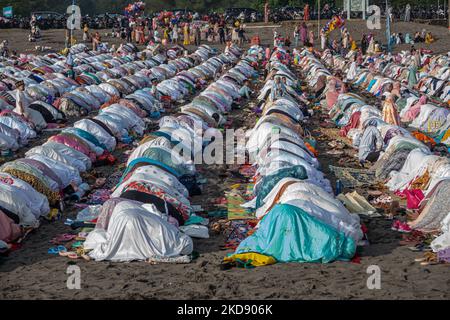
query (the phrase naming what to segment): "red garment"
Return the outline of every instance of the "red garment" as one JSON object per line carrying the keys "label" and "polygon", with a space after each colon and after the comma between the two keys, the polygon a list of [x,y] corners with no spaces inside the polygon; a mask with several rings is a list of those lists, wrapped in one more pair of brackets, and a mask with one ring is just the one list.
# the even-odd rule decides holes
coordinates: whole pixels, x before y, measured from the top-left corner
{"label": "red garment", "polygon": [[357,128],[359,126],[359,122],[361,114],[361,112],[359,111],[353,113],[347,125],[343,127],[340,131],[340,135],[344,137],[346,137],[348,133],[351,129]]}
{"label": "red garment", "polygon": [[421,189],[415,189],[413,190],[405,190],[401,192],[396,192],[397,195],[404,198],[406,197],[407,199],[407,208],[410,209],[418,209],[420,205],[420,204],[425,197]]}

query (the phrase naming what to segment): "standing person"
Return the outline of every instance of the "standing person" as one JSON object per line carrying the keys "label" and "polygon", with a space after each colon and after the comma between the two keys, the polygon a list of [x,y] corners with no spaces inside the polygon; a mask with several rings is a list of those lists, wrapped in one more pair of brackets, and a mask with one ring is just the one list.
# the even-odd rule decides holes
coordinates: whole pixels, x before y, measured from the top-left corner
{"label": "standing person", "polygon": [[278,46],[277,45],[278,32],[274,29],[273,32],[274,43],[274,47]]}
{"label": "standing person", "polygon": [[350,65],[349,69],[347,73],[347,77],[346,77],[348,81],[353,81],[355,78],[357,74],[357,61],[356,63],[357,58],[356,55],[353,55],[352,57],[352,61]]}
{"label": "standing person", "polygon": [[238,33],[239,30],[237,26],[233,26],[232,31],[232,41],[233,43],[237,43],[239,42],[239,38]]}
{"label": "standing person", "polygon": [[309,33],[309,40],[308,38],[309,43],[311,46],[312,48],[314,45],[314,34],[313,30],[310,30]]}
{"label": "standing person", "polygon": [[8,57],[9,55],[8,42],[7,40],[3,40],[1,44],[0,45],[0,57]]}
{"label": "standing person", "polygon": [[143,22],[139,27],[140,29],[140,35],[139,42],[141,45],[145,44],[145,26]]}
{"label": "standing person", "polygon": [[35,15],[33,14],[30,21],[30,29],[31,33],[33,36],[34,37],[36,36],[35,32],[36,32],[37,19]]}
{"label": "standing person", "polygon": [[408,69],[408,84],[409,88],[413,88],[417,83],[418,82],[417,77],[417,72],[418,68],[417,63],[413,58],[413,60]]}
{"label": "standing person", "polygon": [[169,34],[170,30],[168,26],[167,25],[164,29],[163,34],[163,39],[167,41],[170,39],[170,35]]}
{"label": "standing person", "polygon": [[393,125],[400,126],[400,120],[398,112],[394,102],[394,97],[391,93],[386,98],[386,99],[383,105],[382,114],[383,121],[384,121],[389,124]]}
{"label": "standing person", "polygon": [[198,26],[194,26],[194,34],[195,44],[197,47],[200,46],[201,42],[201,31],[199,26],[197,25]]}
{"label": "standing person", "polygon": [[268,1],[266,1],[264,7],[264,20],[265,24],[268,24],[269,20],[269,5]]}
{"label": "standing person", "polygon": [[125,41],[127,37],[127,33],[125,28],[121,28],[120,33],[120,37],[122,41]]}
{"label": "standing person", "polygon": [[241,25],[239,29],[238,34],[239,44],[242,45],[244,43],[245,39],[245,31],[242,25]]}
{"label": "standing person", "polygon": [[388,7],[387,12],[387,16],[388,14],[391,23],[395,22],[393,20],[394,17],[393,14],[393,9],[392,7]]}
{"label": "standing person", "polygon": [[214,25],[213,30],[213,41],[216,42],[218,41],[217,37],[219,36],[219,24],[217,21]]}
{"label": "standing person", "polygon": [[310,19],[310,9],[309,4],[306,4],[304,7],[304,21],[309,21]]}
{"label": "standing person", "polygon": [[361,41],[361,46],[362,54],[365,55],[367,51],[368,45],[367,37],[365,33],[364,35],[363,33]]}
{"label": "standing person", "polygon": [[154,42],[156,43],[160,43],[161,41],[158,30],[156,28],[153,33]]}
{"label": "standing person", "polygon": [[375,52],[375,41],[373,35],[371,38],[370,36],[369,46],[368,44],[367,53],[370,54],[374,54]]}
{"label": "standing person", "polygon": [[267,46],[265,50],[265,60],[268,61],[270,60],[271,55],[271,51],[270,46]]}
{"label": "standing person", "polygon": [[[69,51],[67,55],[66,62],[66,64],[69,70],[69,77],[75,80],[75,74],[73,70],[74,61],[72,53]],[[71,71],[73,72],[70,72]]]}
{"label": "standing person", "polygon": [[409,3],[406,6],[405,10],[405,14],[404,21],[406,22],[410,22],[411,14],[411,7]]}
{"label": "standing person", "polygon": [[158,26],[157,23],[157,17],[153,17],[152,20],[152,29],[155,30],[156,30]]}
{"label": "standing person", "polygon": [[320,32],[321,44],[321,50],[325,50],[325,49],[327,45],[327,38],[326,33],[322,28]]}
{"label": "standing person", "polygon": [[345,29],[343,30],[342,41],[342,46],[344,49],[348,49],[349,40],[349,36],[347,30]]}
{"label": "standing person", "polygon": [[15,83],[17,91],[16,92],[16,107],[15,112],[21,115],[24,115],[27,108],[28,107],[27,102],[28,102],[25,97],[24,93],[25,87],[24,81],[21,80]]}
{"label": "standing person", "polygon": [[306,23],[304,22],[303,22],[300,29],[300,41],[306,46],[308,32]]}
{"label": "standing person", "polygon": [[86,42],[89,40],[89,29],[87,24],[85,24],[83,30],[83,41]]}
{"label": "standing person", "polygon": [[136,23],[134,19],[132,18],[129,23],[129,25],[131,32],[131,38],[130,42],[134,41],[136,38],[136,32],[135,27],[136,29]]}
{"label": "standing person", "polygon": [[126,41],[129,43],[133,42],[132,41],[132,30],[129,24],[126,27]]}
{"label": "standing person", "polygon": [[298,47],[299,39],[299,29],[298,24],[294,29],[293,38],[294,36],[294,47]]}
{"label": "standing person", "polygon": [[94,36],[93,38],[92,36],[92,39],[93,51],[97,51],[98,47],[99,43],[100,45],[101,38],[99,32],[96,32]]}
{"label": "standing person", "polygon": [[141,31],[140,26],[135,26],[134,36],[136,44],[139,44],[139,41],[141,37]]}
{"label": "standing person", "polygon": [[413,59],[418,69],[421,68],[421,55],[419,51],[420,50],[414,50],[413,53],[414,53],[413,55]]}
{"label": "standing person", "polygon": [[190,24],[186,23],[184,24],[183,37],[184,35],[184,40],[183,44],[186,45],[190,45],[190,34],[189,25]]}
{"label": "standing person", "polygon": [[225,32],[226,34],[225,30],[225,26],[221,24],[220,25],[218,30],[219,36],[219,40],[220,44],[224,44],[226,43]]}
{"label": "standing person", "polygon": [[178,44],[178,25],[175,24],[173,27],[172,32],[172,43],[177,44]]}

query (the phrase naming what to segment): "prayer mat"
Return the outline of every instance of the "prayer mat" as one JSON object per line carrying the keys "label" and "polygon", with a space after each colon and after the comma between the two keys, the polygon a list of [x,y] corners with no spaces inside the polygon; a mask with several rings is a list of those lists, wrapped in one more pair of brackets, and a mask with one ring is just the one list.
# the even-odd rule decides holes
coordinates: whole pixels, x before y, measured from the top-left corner
{"label": "prayer mat", "polygon": [[236,184],[231,187],[232,189],[231,191],[226,193],[228,216],[228,220],[254,219],[255,215],[255,211],[241,207],[241,205],[249,201],[245,199],[244,196],[248,196],[252,194],[253,188],[253,184]]}

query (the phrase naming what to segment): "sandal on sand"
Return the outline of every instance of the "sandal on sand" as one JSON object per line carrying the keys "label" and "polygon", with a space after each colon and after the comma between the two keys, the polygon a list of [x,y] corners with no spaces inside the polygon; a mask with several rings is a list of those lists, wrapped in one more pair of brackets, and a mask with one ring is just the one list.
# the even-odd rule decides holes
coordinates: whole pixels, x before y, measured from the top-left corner
{"label": "sandal on sand", "polygon": [[425,256],[422,258],[415,259],[415,262],[420,262],[420,265],[426,266],[427,265],[434,265],[439,264],[439,262],[436,253],[432,252],[427,252],[423,255]]}
{"label": "sandal on sand", "polygon": [[408,249],[414,252],[427,252],[431,251],[431,248],[429,246],[422,243],[418,243],[413,247],[408,247]]}
{"label": "sandal on sand", "polygon": [[72,244],[72,248],[78,248],[83,247],[83,241],[77,241]]}
{"label": "sandal on sand", "polygon": [[92,260],[91,259],[87,254],[86,250],[82,247],[78,247],[76,250],[77,255],[84,259],[84,260],[88,261]]}
{"label": "sandal on sand", "polygon": [[66,257],[72,259],[78,259],[79,257],[76,252],[71,251],[68,251],[64,252],[59,252],[59,255],[63,257]]}
{"label": "sandal on sand", "polygon": [[48,249],[48,253],[51,254],[61,254],[61,252],[67,252],[67,248],[65,246],[59,245],[60,246],[50,248]]}
{"label": "sandal on sand", "polygon": [[75,235],[69,234],[65,233],[67,234],[62,234],[57,236],[51,240],[49,241],[54,244],[59,244],[64,242],[68,242],[72,240],[77,236]]}

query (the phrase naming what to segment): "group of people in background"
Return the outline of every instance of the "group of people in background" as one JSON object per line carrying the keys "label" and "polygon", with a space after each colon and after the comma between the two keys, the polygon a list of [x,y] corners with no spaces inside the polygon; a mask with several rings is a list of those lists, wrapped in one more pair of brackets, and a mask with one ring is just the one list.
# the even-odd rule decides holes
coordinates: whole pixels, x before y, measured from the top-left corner
{"label": "group of people in background", "polygon": [[[227,24],[223,15],[216,15],[218,16],[205,17],[201,20],[193,20],[189,22],[176,16],[156,17],[150,20],[139,17],[130,17],[126,19],[119,17],[116,26],[112,28],[111,35],[114,38],[119,38],[129,43],[135,43],[139,45],[145,45],[151,43],[160,43],[164,45],[171,43],[173,44],[194,45],[199,46],[202,41],[210,43],[215,43],[226,44],[229,40],[233,43],[242,45],[247,40],[245,26],[242,21],[236,19],[232,25]],[[83,28],[83,42],[92,41],[94,51],[100,40],[100,36],[97,31],[94,36],[89,33],[89,28],[86,23]]]}

